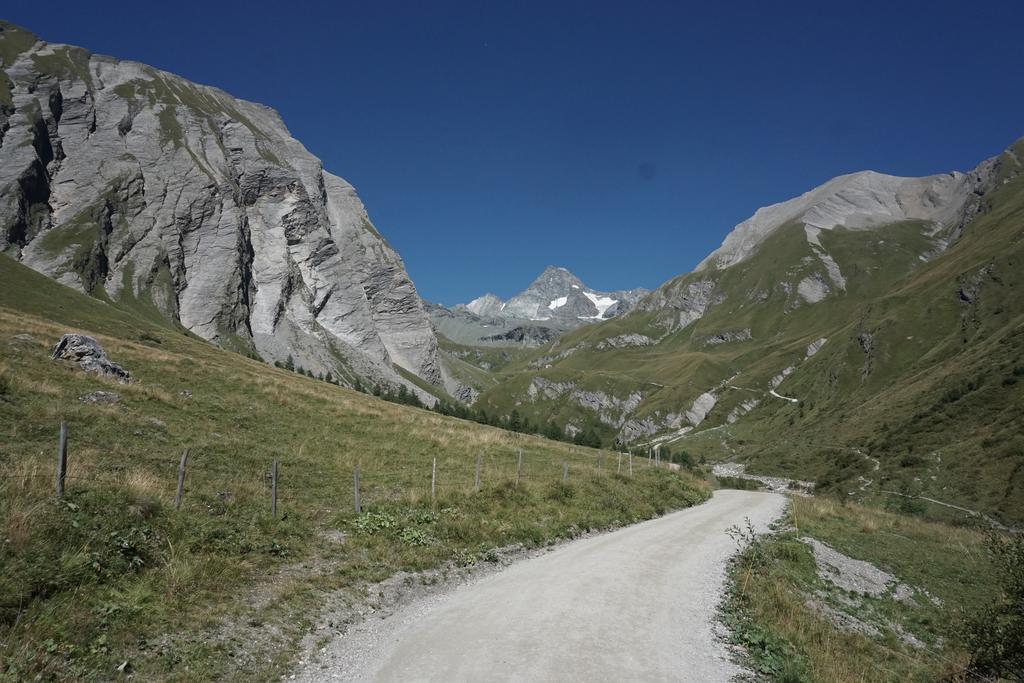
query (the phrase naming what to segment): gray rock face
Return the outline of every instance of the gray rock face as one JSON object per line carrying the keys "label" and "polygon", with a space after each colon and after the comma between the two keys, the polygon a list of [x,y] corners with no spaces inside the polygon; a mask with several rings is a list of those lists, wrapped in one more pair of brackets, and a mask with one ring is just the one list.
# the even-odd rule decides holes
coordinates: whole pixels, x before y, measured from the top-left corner
{"label": "gray rock face", "polygon": [[735,227],[720,247],[701,262],[696,269],[726,268],[748,258],[768,236],[787,223],[798,222],[810,227],[807,239],[816,244],[818,232],[839,227],[851,229],[868,229],[907,220],[922,220],[943,228],[956,226],[971,195],[974,179],[971,174],[951,173],[918,178],[898,177],[870,171],[865,171],[835,178],[799,197],[759,209],[753,216]]}
{"label": "gray rock face", "polygon": [[490,317],[499,316],[505,306],[500,298],[493,294],[488,293],[483,296],[476,299],[465,305],[465,308],[470,312],[481,317]]}
{"label": "gray rock face", "polygon": [[599,420],[605,424],[620,429],[625,423],[628,415],[635,411],[645,396],[636,390],[623,399],[602,392],[579,389],[574,383],[559,383],[538,376],[532,378],[526,394],[531,401],[544,400],[557,400],[564,397],[571,402],[585,409],[596,413]]}
{"label": "gray rock face", "polygon": [[744,328],[744,329],[732,331],[724,331],[707,337],[702,343],[706,346],[715,346],[723,344],[750,340],[752,336],[750,328]]}
{"label": "gray rock face", "polygon": [[103,405],[111,405],[119,403],[121,401],[121,397],[118,393],[103,391],[95,391],[83,396],[81,396],[79,400],[85,403],[89,403]]}
{"label": "gray rock face", "polygon": [[85,335],[69,333],[64,335],[54,348],[51,355],[54,360],[64,359],[76,362],[82,370],[103,376],[110,377],[122,383],[129,383],[131,380],[129,372],[119,365],[110,361],[100,344],[93,338]]}
{"label": "gray rock face", "polygon": [[708,309],[724,300],[723,294],[716,294],[716,282],[708,277],[693,281],[674,280],[661,287],[639,304],[638,310],[663,312],[667,311],[675,314],[664,321],[670,330],[684,328],[703,317]]}
{"label": "gray rock face", "polygon": [[598,350],[613,349],[617,349],[629,347],[635,347],[650,346],[657,343],[655,340],[645,335],[634,333],[629,333],[603,339],[595,345]]}
{"label": "gray rock face", "polygon": [[79,48],[45,43],[8,24],[1,24],[5,58],[0,83],[0,250],[66,285],[118,301],[140,302],[202,337],[227,348],[258,353],[268,361],[292,358],[305,368],[352,380],[358,376],[404,384],[394,366],[400,366],[436,385],[443,383],[436,340],[415,288],[398,255],[373,227],[351,184],[329,173],[289,132],[275,111],[141,64],[94,55]]}

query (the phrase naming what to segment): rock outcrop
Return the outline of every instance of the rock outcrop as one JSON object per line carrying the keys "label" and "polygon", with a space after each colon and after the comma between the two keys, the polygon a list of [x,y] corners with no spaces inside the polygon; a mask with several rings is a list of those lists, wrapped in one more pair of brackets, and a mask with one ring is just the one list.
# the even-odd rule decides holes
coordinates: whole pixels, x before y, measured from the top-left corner
{"label": "rock outcrop", "polygon": [[84,371],[112,378],[122,383],[127,383],[131,381],[130,373],[121,366],[111,361],[97,340],[89,336],[75,333],[64,334],[53,350],[51,355],[54,360],[69,360],[75,362]]}
{"label": "rock outcrop", "polygon": [[443,382],[436,339],[419,297],[398,255],[374,228],[352,186],[331,173],[290,134],[276,111],[142,64],[95,55],[76,47],[46,43],[10,24],[0,23],[3,61],[0,78],[0,250],[70,287],[153,311],[216,344],[274,361],[292,357],[297,365],[352,381],[357,377],[408,384],[395,369],[397,365],[437,386]]}

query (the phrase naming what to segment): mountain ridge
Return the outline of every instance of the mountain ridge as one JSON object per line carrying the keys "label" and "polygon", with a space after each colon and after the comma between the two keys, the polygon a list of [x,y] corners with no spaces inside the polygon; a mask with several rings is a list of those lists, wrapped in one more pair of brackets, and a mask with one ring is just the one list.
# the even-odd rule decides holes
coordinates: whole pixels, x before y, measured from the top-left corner
{"label": "mountain ridge", "polygon": [[620,315],[631,310],[648,291],[644,289],[603,292],[589,288],[565,267],[549,265],[523,290],[506,301],[492,293],[487,293],[467,303],[446,307],[436,304],[427,306],[435,330],[450,341],[460,344],[491,346],[535,346],[545,343],[569,330]]}
{"label": "mountain ridge", "polygon": [[504,317],[524,320],[541,321],[556,319],[572,325],[574,317],[578,320],[602,320],[626,313],[649,291],[642,288],[605,292],[589,288],[568,269],[560,266],[548,265],[542,272],[527,288],[505,301],[493,293],[487,293],[466,304],[459,304],[451,308],[464,309],[482,317]]}
{"label": "mountain ridge", "polygon": [[[740,457],[761,472],[822,481],[846,495],[878,495],[879,485],[966,503],[982,497],[991,511],[1020,520],[1024,513],[1011,494],[996,493],[1002,469],[1024,456],[1024,449],[1003,428],[1020,399],[1017,378],[1024,310],[1014,289],[1020,282],[1024,218],[1024,138],[971,171],[938,181],[947,192],[927,194],[932,178],[912,185],[912,196],[928,198],[929,204],[904,201],[905,181],[882,179],[892,195],[876,194],[835,222],[800,220],[816,202],[782,213],[744,254],[743,227],[724,240],[726,260],[674,277],[647,296],[630,314],[572,331],[542,346],[504,371],[476,402],[477,409],[502,415],[512,409],[568,436],[595,428],[607,444],[699,448],[711,459]],[[860,174],[823,187],[826,201],[866,178],[870,188],[879,174]],[[971,493],[969,467],[975,467],[992,494]],[[942,464],[903,451],[928,443]],[[850,485],[858,476],[873,481],[864,491]],[[871,477],[869,456],[881,462],[881,474]],[[1008,473],[1011,492],[1024,486]],[[965,427],[961,415],[975,415],[975,422]],[[930,420],[935,425],[923,433],[920,422]],[[834,216],[823,210],[811,218]]]}

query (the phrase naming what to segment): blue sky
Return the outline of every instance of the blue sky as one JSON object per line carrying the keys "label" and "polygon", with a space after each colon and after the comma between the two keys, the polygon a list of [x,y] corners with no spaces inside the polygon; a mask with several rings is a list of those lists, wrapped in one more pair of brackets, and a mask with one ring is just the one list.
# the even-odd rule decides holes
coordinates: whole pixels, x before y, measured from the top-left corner
{"label": "blue sky", "polygon": [[507,298],[550,264],[566,266],[596,289],[654,286],[689,270],[720,242],[729,229],[761,206],[790,198],[838,174],[867,169],[909,176],[968,169],[1024,134],[1024,39],[1024,2],[785,2],[449,2],[199,3],[61,3],[9,3],[0,14],[48,39],[147,63],[277,108],[292,132],[333,172],[353,182],[378,228],[400,252],[423,297],[450,305],[490,290]]}

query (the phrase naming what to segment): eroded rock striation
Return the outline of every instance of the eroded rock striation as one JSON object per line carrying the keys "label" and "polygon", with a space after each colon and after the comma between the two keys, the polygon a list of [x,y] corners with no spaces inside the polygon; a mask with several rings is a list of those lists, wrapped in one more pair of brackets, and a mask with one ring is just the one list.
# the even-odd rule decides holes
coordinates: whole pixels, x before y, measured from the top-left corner
{"label": "eroded rock striation", "polygon": [[0,92],[0,250],[69,287],[152,310],[213,343],[274,361],[292,357],[296,365],[351,381],[358,377],[404,384],[398,366],[436,385],[443,384],[436,339],[416,290],[399,256],[374,228],[352,185],[332,174],[291,135],[276,111],[142,64],[92,54],[80,48],[47,43],[10,24],[0,23],[3,61]]}

